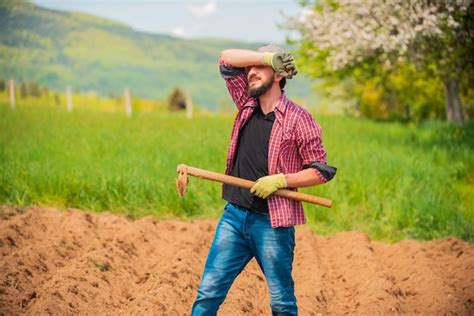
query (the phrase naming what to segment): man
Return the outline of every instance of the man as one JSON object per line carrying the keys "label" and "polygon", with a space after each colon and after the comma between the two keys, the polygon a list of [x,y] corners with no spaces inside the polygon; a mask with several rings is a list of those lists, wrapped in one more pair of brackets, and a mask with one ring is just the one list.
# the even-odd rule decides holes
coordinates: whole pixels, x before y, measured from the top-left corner
{"label": "man", "polygon": [[255,257],[265,276],[269,289],[273,315],[297,315],[297,308],[293,280],[291,274],[295,242],[293,225],[306,223],[301,202],[270,195],[280,188],[296,188],[321,184],[331,179],[335,173],[335,169],[326,165],[326,153],[321,140],[321,129],[308,112],[288,99],[283,90],[287,80],[297,74],[293,56],[272,44],[261,47],[256,51],[236,49],[223,50],[220,60],[220,71],[238,111],[234,124],[227,159],[226,174],[257,181],[250,190],[223,185],[223,198],[228,202],[220,219],[204,270],[197,297],[192,310],[192,315],[216,315],[218,309],[224,300],[232,283],[251,259]]}

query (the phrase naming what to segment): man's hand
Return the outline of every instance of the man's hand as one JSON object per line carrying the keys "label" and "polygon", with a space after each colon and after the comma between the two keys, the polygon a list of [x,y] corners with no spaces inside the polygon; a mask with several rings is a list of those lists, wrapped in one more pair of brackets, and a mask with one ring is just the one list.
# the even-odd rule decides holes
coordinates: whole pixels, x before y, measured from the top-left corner
{"label": "man's hand", "polygon": [[294,60],[293,56],[287,52],[281,53],[264,53],[262,60],[263,65],[271,66],[274,70],[285,78],[290,79],[297,74],[296,66]]}
{"label": "man's hand", "polygon": [[257,196],[261,198],[266,198],[274,192],[278,190],[287,186],[286,177],[282,174],[277,174],[275,175],[265,176],[258,179],[254,185],[250,190],[250,192]]}

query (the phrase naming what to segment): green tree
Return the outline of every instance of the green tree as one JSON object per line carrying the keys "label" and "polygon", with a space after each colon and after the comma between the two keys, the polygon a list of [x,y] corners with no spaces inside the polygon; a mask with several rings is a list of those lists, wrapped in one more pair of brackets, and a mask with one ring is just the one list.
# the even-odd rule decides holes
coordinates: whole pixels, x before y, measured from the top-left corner
{"label": "green tree", "polygon": [[49,97],[49,91],[48,86],[45,85],[41,87],[41,89],[40,93],[45,96],[48,97]]}
{"label": "green tree", "polygon": [[20,87],[20,94],[21,98],[26,98],[28,95],[28,90],[27,83],[25,82],[21,82]]}
{"label": "green tree", "polygon": [[29,82],[28,87],[29,96],[30,95],[36,97],[40,97],[41,95],[41,91],[40,87],[37,83],[33,81],[34,82]]}
{"label": "green tree", "polygon": [[186,108],[186,95],[179,87],[175,87],[171,93],[168,98],[168,106],[170,111],[178,111],[185,110]]}
{"label": "green tree", "polygon": [[53,98],[56,106],[60,106],[61,105],[60,102],[61,104],[59,93],[55,92],[54,95],[54,97]]}
{"label": "green tree", "polygon": [[474,75],[474,5],[471,0],[449,1],[432,1],[418,0],[412,1],[398,0],[383,2],[373,2],[365,0],[342,1],[322,0],[320,1],[303,1],[307,6],[302,15],[291,22],[293,26],[301,31],[303,37],[298,50],[304,62],[310,66],[302,69],[313,76],[333,79],[353,78],[357,81],[371,81],[373,76],[380,76],[381,80],[376,87],[387,89],[387,80],[392,71],[408,63],[415,66],[419,75],[436,77],[444,85],[445,95],[445,116],[448,121],[461,122],[463,118],[460,95],[465,87],[463,84]]}

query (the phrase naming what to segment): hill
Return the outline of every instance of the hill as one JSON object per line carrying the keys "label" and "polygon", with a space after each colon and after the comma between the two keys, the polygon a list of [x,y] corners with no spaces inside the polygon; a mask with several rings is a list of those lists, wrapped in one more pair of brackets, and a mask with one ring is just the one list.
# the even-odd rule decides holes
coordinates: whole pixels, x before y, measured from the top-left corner
{"label": "hill", "polygon": [[[14,78],[19,81],[36,81],[53,89],[63,91],[69,83],[75,90],[86,91],[94,91],[100,94],[120,95],[125,87],[130,87],[133,96],[164,99],[176,85],[191,93],[196,103],[209,108],[215,108],[221,103],[230,101],[218,72],[217,61],[219,53],[222,49],[231,47],[242,48],[257,48],[261,43],[248,43],[216,39],[183,39],[170,36],[136,31],[129,26],[115,21],[77,12],[65,12],[43,8],[23,0],[7,1],[0,1],[0,78]],[[290,85],[289,95],[301,97],[309,93],[309,83],[300,77]]]}

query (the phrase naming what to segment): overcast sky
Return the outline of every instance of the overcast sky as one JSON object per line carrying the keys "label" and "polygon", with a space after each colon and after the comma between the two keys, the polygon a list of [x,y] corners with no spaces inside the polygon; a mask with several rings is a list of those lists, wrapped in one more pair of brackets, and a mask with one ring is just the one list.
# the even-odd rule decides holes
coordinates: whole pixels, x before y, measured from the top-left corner
{"label": "overcast sky", "polygon": [[38,5],[49,8],[70,11],[79,11],[124,22],[135,29],[149,32],[170,34],[187,38],[206,37],[215,37],[240,40],[251,42],[271,42],[279,44],[284,43],[285,35],[297,36],[279,28],[278,25],[285,21],[285,16],[295,16],[302,10],[296,0],[206,0],[202,1],[194,0],[180,0],[176,1],[166,0],[32,0]]}

